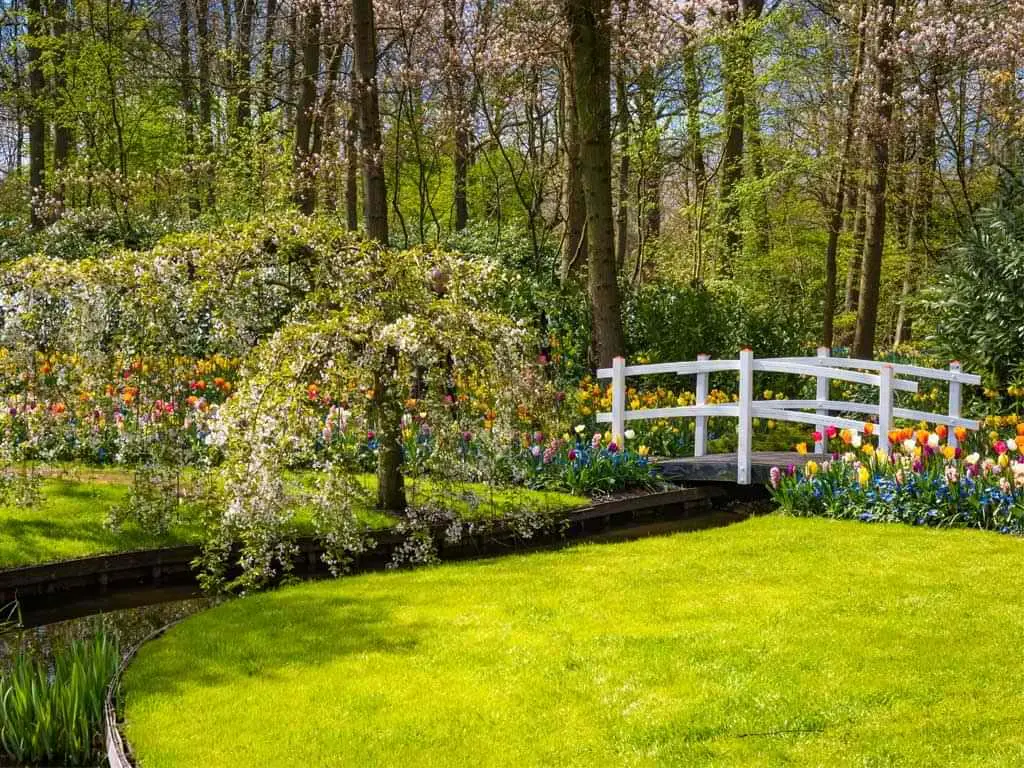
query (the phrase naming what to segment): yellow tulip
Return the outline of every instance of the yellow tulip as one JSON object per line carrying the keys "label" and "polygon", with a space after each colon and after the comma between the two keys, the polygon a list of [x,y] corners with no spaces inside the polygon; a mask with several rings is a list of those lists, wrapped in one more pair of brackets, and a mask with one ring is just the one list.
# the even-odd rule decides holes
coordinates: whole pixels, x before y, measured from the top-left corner
{"label": "yellow tulip", "polygon": [[[797,453],[801,455],[806,455],[808,451],[808,447],[806,442],[800,442],[795,447]],[[813,463],[812,461],[808,464]]]}
{"label": "yellow tulip", "polygon": [[861,466],[858,470],[858,481],[861,486],[866,486],[870,479],[870,474],[868,470],[865,466]]}
{"label": "yellow tulip", "polygon": [[806,463],[804,470],[807,477],[812,477],[816,475],[819,469],[818,465],[815,461],[811,460]]}

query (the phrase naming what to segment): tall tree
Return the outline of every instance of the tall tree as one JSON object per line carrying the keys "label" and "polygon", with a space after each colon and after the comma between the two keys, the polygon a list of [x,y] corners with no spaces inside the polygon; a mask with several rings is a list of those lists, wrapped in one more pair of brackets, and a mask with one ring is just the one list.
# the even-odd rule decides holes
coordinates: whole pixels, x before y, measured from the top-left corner
{"label": "tall tree", "polygon": [[889,165],[889,142],[892,126],[895,73],[895,53],[892,48],[897,0],[879,0],[876,21],[877,29],[874,56],[877,81],[875,97],[876,115],[869,128],[872,167],[866,206],[867,222],[861,280],[860,297],[853,351],[855,357],[869,359],[873,357],[878,313],[882,263],[886,226],[886,195]]}
{"label": "tall tree", "polygon": [[44,99],[46,84],[42,58],[42,46],[45,30],[42,4],[40,0],[27,0],[28,20],[27,26],[28,38],[26,46],[27,54],[30,107],[29,130],[29,178],[31,203],[30,216],[31,228],[38,230],[46,224],[43,208],[45,201],[46,136],[47,128]]}
{"label": "tall tree", "polygon": [[[358,83],[359,105],[360,147],[363,160],[364,219],[367,236],[386,248],[389,243],[386,178],[384,169],[377,76],[377,41],[373,0],[352,0],[352,33],[354,57],[354,73]],[[374,377],[374,418],[379,443],[377,475],[378,479],[377,507],[387,510],[403,510],[406,506],[404,479],[401,471],[402,450],[401,420],[403,409],[398,397],[396,379],[399,353],[396,348],[389,348],[384,360],[380,361]]]}
{"label": "tall tree", "polygon": [[562,244],[560,279],[563,284],[583,272],[588,260],[586,204],[580,166],[580,144],[579,121],[576,103],[576,88],[574,80],[573,54],[571,48],[564,55],[565,72],[562,83],[564,167],[565,223]]}
{"label": "tall tree", "polygon": [[57,111],[54,127],[53,166],[58,178],[53,194],[58,207],[56,214],[61,215],[65,194],[65,185],[62,174],[68,167],[74,142],[74,135],[72,119],[67,110],[67,64],[66,57],[68,45],[68,0],[53,0],[50,7],[53,20],[54,55],[53,72],[53,82]]}
{"label": "tall tree", "polygon": [[574,78],[580,139],[580,164],[587,211],[588,271],[588,289],[592,319],[593,344],[598,365],[610,365],[613,357],[624,354],[625,345],[620,308],[620,296],[616,268],[612,195],[611,78],[610,0],[567,0],[566,7],[570,46],[573,52]]}
{"label": "tall tree", "polygon": [[826,250],[825,288],[822,345],[831,348],[834,342],[834,323],[837,287],[837,262],[838,244],[842,226],[845,201],[850,194],[847,181],[847,173],[853,149],[860,87],[866,43],[866,38],[862,29],[867,11],[867,0],[860,0],[858,19],[854,35],[856,50],[846,108],[844,136],[839,161],[832,209],[829,220],[829,235]]}
{"label": "tall tree", "polygon": [[316,172],[313,166],[315,159],[311,143],[317,108],[317,90],[320,67],[320,40],[322,15],[319,0],[313,0],[306,9],[303,20],[302,43],[302,74],[300,96],[296,113],[295,132],[294,167],[295,190],[294,200],[304,214],[311,215],[316,207]]}

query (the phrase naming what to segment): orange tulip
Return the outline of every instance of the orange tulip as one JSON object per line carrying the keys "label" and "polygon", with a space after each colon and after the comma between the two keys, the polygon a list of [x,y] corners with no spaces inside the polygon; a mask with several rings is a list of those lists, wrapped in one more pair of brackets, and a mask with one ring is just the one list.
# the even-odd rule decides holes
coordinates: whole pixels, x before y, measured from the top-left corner
{"label": "orange tulip", "polygon": [[875,426],[872,422],[866,422],[863,426],[863,431],[865,435],[870,435],[874,434]]}
{"label": "orange tulip", "polygon": [[1016,431],[1019,436],[1024,436],[1024,422],[1020,422],[1022,423],[1018,423],[1016,427]]}
{"label": "orange tulip", "polygon": [[940,439],[946,439],[948,432],[948,428],[944,425],[938,425],[935,431],[937,435],[938,435]]}
{"label": "orange tulip", "polygon": [[919,444],[923,446],[927,443],[929,437],[929,433],[926,429],[921,429],[916,432],[916,438]]}
{"label": "orange tulip", "polygon": [[954,427],[954,435],[958,441],[963,442],[967,437],[968,432],[966,428],[961,426]]}

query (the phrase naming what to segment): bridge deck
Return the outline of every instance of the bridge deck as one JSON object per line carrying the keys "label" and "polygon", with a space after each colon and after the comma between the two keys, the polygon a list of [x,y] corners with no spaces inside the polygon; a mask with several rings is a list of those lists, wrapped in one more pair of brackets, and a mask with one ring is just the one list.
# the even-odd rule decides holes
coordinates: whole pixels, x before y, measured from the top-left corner
{"label": "bridge deck", "polygon": [[[697,457],[659,459],[655,462],[666,479],[683,484],[690,482],[736,482],[737,460],[735,452],[728,454],[713,454]],[[793,452],[755,452],[752,456],[751,475],[752,483],[764,484],[768,482],[769,472],[772,466],[777,466],[784,470],[791,464],[801,466],[810,459],[821,460],[824,456],[804,455]]]}

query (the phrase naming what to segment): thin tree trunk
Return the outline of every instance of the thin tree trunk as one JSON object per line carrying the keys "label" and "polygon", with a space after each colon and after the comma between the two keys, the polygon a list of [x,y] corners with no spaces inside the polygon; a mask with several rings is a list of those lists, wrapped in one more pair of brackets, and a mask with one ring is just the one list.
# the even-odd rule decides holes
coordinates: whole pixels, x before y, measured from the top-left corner
{"label": "thin tree trunk", "polygon": [[256,0],[235,0],[237,22],[238,26],[235,49],[235,68],[237,94],[236,99],[235,127],[244,131],[251,127],[252,107],[252,42]]}
{"label": "thin tree trunk", "polygon": [[909,306],[927,259],[927,240],[934,195],[934,174],[937,157],[936,140],[937,117],[935,96],[938,89],[937,75],[933,71],[922,108],[920,136],[921,147],[918,159],[917,182],[909,229],[907,255],[908,262],[903,282],[895,332],[895,345],[907,343],[912,340],[913,318]]}
{"label": "thin tree trunk", "polygon": [[357,77],[353,69],[349,74],[349,86],[348,113],[346,119],[345,137],[346,181],[345,189],[346,223],[348,230],[356,231],[359,225],[358,218],[358,180],[361,162],[358,155],[357,144],[357,136],[359,129],[359,90]]}
{"label": "thin tree trunk", "polygon": [[262,114],[269,113],[272,108],[276,84],[273,77],[273,63],[275,46],[274,39],[277,16],[278,4],[277,0],[266,0],[264,37],[262,47],[261,82],[261,99],[260,110]]}
{"label": "thin tree trunk", "polygon": [[377,44],[373,4],[372,0],[352,0],[352,18],[355,70],[359,99],[360,148],[363,159],[364,219],[367,236],[385,246],[389,244],[386,179],[384,166],[377,79]]}
{"label": "thin tree trunk", "polygon": [[43,37],[44,23],[41,0],[28,0],[27,6],[28,16],[27,27],[31,42],[26,47],[27,55],[30,104],[29,143],[30,225],[33,230],[42,229],[46,223],[43,208],[45,204],[45,149],[47,128],[43,100],[46,85],[42,59],[42,52],[38,42]]}
{"label": "thin tree trunk", "polygon": [[612,202],[611,81],[610,63],[611,45],[609,24],[610,0],[567,0],[570,43],[574,52],[574,77],[576,89],[576,107],[580,136],[580,161],[587,212],[587,234],[589,255],[588,286],[592,317],[593,340],[598,366],[610,365],[613,357],[624,354],[624,342],[615,256],[614,223]]}
{"label": "thin tree trunk", "polygon": [[[721,267],[724,274],[731,275],[734,263],[742,249],[741,211],[737,188],[742,179],[743,169],[745,105],[745,89],[741,79],[741,46],[740,33],[733,31],[728,33],[721,50],[724,100],[724,123],[725,143],[722,151],[720,192],[721,206],[721,223],[725,241]],[[732,0],[731,15],[742,20],[738,7],[738,0]]]}
{"label": "thin tree trunk", "polygon": [[201,202],[198,192],[193,167],[196,151],[196,106],[193,92],[191,43],[190,38],[190,14],[187,0],[179,0],[178,6],[179,22],[178,52],[179,60],[179,69],[178,73],[182,110],[184,117],[184,134],[185,144],[188,206],[190,217],[196,217],[201,211]]}
{"label": "thin tree trunk", "polygon": [[858,26],[856,31],[857,45],[850,91],[848,95],[844,138],[841,152],[833,206],[829,222],[829,236],[826,251],[826,270],[822,345],[831,348],[834,342],[834,321],[836,302],[837,280],[837,258],[839,237],[841,233],[845,201],[850,192],[847,188],[847,170],[853,148],[866,39],[861,28],[865,19],[867,8],[867,0],[861,0]]}
{"label": "thin tree trunk", "polygon": [[617,230],[616,262],[618,271],[621,272],[625,263],[628,247],[628,233],[630,185],[630,121],[624,76],[621,63],[616,76],[616,105],[618,112],[619,150],[618,201],[616,226]]}
{"label": "thin tree trunk", "polygon": [[849,206],[853,211],[853,234],[849,268],[847,274],[844,304],[844,312],[855,312],[859,309],[860,291],[860,280],[866,223],[866,191],[862,184],[855,184],[853,189]]}
{"label": "thin tree trunk", "polygon": [[303,70],[299,103],[297,108],[294,159],[294,179],[295,187],[294,200],[303,214],[311,215],[316,207],[316,175],[313,163],[311,140],[317,104],[317,82],[320,66],[320,38],[321,16],[319,3],[313,2],[308,5],[304,18],[302,50]]}
{"label": "thin tree trunk", "polygon": [[215,205],[215,193],[212,161],[214,148],[212,128],[212,112],[213,96],[211,82],[211,68],[213,48],[209,27],[209,0],[196,0],[196,17],[198,45],[199,120],[203,154],[203,161],[206,166],[206,209],[213,209]]}
{"label": "thin tree trunk", "polygon": [[[54,170],[57,175],[57,183],[53,193],[57,205],[56,216],[62,215],[65,197],[65,183],[62,172],[67,171],[74,142],[74,132],[68,114],[62,114],[55,120],[54,135]],[[67,44],[67,0],[53,0],[51,7],[54,19],[53,26],[53,33],[56,45],[54,59],[54,87],[57,103],[62,106],[66,104],[67,84],[65,57]]]}
{"label": "thin tree trunk", "polygon": [[449,65],[447,74],[449,106],[454,131],[453,152],[453,170],[454,226],[455,231],[462,231],[468,225],[468,198],[467,194],[470,145],[469,119],[465,81],[468,76],[462,64],[459,35],[459,3],[455,0],[445,0],[444,15],[445,36],[448,49]]}
{"label": "thin tree trunk", "polygon": [[560,271],[560,280],[563,284],[577,277],[583,272],[588,260],[586,225],[586,206],[580,169],[580,149],[579,120],[577,115],[574,76],[573,57],[570,50],[565,57],[566,73],[564,77],[563,94],[565,105],[565,182],[566,214]]}
{"label": "thin tree trunk", "polygon": [[876,103],[878,112],[876,122],[872,127],[869,138],[872,155],[872,173],[867,202],[868,217],[861,279],[860,300],[853,351],[856,358],[869,359],[873,356],[876,334],[881,272],[886,226],[886,195],[889,159],[889,141],[892,123],[895,71],[891,49],[896,0],[880,0],[879,7],[876,59],[877,81]]}

